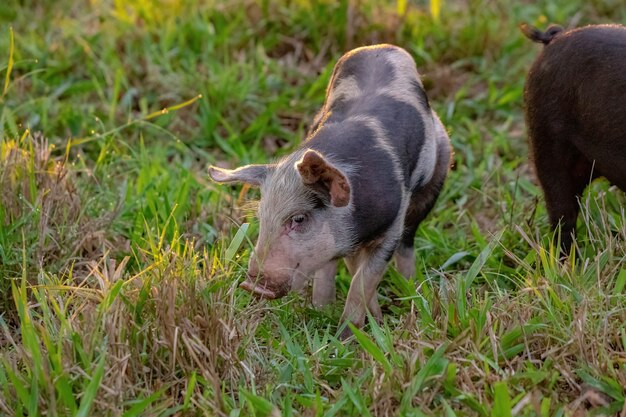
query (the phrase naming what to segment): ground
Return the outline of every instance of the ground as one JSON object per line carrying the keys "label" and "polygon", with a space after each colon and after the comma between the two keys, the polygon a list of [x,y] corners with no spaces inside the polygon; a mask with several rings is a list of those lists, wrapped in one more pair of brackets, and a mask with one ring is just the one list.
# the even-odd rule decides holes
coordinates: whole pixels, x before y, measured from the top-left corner
{"label": "ground", "polygon": [[[303,1],[85,0],[31,1],[5,0],[0,10],[0,415],[192,415],[263,416],[269,415],[536,416],[626,415],[624,387],[626,383],[626,196],[603,180],[595,182],[583,199],[578,228],[578,259],[558,260],[541,193],[528,158],[522,99],[524,76],[541,47],[523,37],[517,24],[578,26],[591,23],[626,23],[626,10],[619,0],[462,1]],[[311,308],[310,293],[261,302],[238,288],[259,226],[254,216],[255,190],[209,183],[206,165],[232,166],[266,162],[289,152],[301,141],[323,99],[333,62],[349,48],[377,42],[391,42],[406,48],[416,60],[432,105],[450,133],[455,153],[453,167],[437,205],[416,234],[417,277],[407,283],[391,267],[378,290],[385,322],[369,325],[345,344],[335,337],[349,278],[343,266],[338,272],[338,303],[321,311]]]}

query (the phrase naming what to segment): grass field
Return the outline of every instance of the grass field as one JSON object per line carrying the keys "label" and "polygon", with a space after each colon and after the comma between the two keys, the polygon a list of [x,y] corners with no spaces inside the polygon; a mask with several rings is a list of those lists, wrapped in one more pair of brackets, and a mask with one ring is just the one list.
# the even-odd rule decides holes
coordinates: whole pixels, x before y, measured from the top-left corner
{"label": "grass field", "polygon": [[[541,47],[524,38],[516,26],[523,21],[544,28],[551,22],[567,25],[626,21],[626,9],[621,0],[458,1],[236,0],[226,2],[190,0],[3,0],[0,15],[0,415],[15,416],[167,416],[171,415],[284,416],[547,416],[626,415],[626,196],[603,180],[595,182],[583,200],[578,232],[579,259],[559,263],[542,197],[528,161],[522,98],[524,75]],[[237,288],[259,227],[249,203],[259,197],[257,191],[211,184],[205,174],[208,163],[226,166],[265,162],[289,152],[299,143],[322,101],[334,61],[349,48],[377,42],[391,42],[404,47],[415,57],[433,106],[449,131],[455,152],[454,165],[437,205],[416,235],[417,278],[408,283],[390,267],[378,291],[386,322],[366,326],[356,339],[343,344],[335,336],[350,278],[342,266],[337,279],[338,303],[320,312],[311,308],[310,296],[292,295],[276,301],[259,301]]]}

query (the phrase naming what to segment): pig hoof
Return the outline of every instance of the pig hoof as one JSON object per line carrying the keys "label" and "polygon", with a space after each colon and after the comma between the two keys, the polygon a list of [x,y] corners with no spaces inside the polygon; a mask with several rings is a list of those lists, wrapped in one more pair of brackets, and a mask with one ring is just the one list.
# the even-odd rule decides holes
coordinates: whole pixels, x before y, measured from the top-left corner
{"label": "pig hoof", "polygon": [[348,327],[346,326],[343,330],[339,335],[339,339],[342,341],[346,341],[348,339],[353,336],[353,334],[352,330]]}

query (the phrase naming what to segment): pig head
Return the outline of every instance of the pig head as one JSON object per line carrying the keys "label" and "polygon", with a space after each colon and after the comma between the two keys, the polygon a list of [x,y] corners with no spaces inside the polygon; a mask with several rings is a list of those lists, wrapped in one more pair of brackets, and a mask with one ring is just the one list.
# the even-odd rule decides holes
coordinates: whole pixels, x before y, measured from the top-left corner
{"label": "pig head", "polygon": [[284,296],[292,289],[297,290],[303,287],[307,278],[332,260],[344,255],[351,245],[349,233],[346,229],[349,220],[345,218],[349,215],[350,187],[348,180],[341,170],[314,150],[299,151],[274,165],[250,165],[234,170],[226,170],[210,166],[209,174],[215,182],[241,182],[260,187],[262,196],[259,209],[260,228],[258,240],[249,262],[247,277],[240,287],[263,297],[272,299]]}

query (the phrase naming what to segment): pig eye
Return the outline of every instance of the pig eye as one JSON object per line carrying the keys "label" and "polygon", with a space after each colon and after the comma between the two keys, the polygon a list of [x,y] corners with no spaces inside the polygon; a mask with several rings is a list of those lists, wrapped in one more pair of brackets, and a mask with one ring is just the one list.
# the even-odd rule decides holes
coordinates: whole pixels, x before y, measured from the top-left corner
{"label": "pig eye", "polygon": [[296,229],[302,226],[305,222],[307,218],[308,217],[304,214],[296,214],[298,215],[294,215],[291,219],[291,227],[292,229]]}

